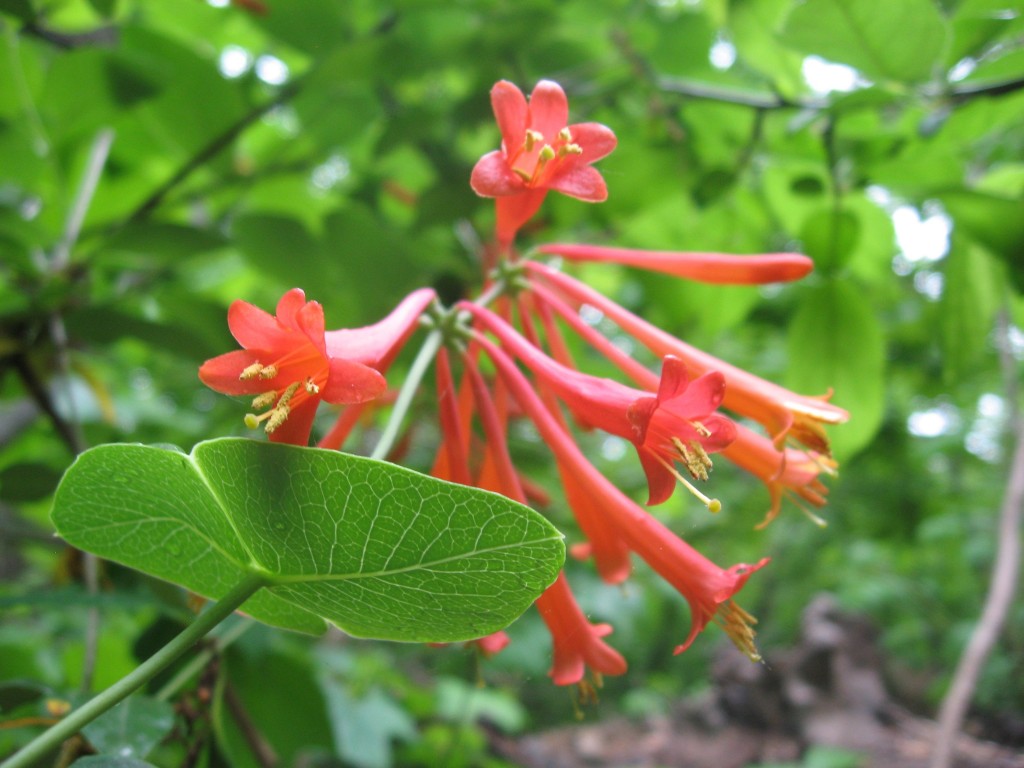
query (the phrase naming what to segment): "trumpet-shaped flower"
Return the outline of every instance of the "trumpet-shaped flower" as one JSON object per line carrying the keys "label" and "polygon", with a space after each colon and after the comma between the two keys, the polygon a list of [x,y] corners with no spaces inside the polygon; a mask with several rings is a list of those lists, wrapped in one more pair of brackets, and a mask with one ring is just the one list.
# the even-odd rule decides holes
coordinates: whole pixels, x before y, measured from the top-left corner
{"label": "trumpet-shaped flower", "polygon": [[589,202],[599,202],[607,199],[607,189],[601,174],[590,165],[609,154],[616,146],[616,137],[608,127],[595,123],[568,124],[568,102],[563,89],[555,82],[543,79],[535,87],[528,101],[518,87],[507,81],[499,81],[491,91],[492,108],[502,136],[502,147],[482,157],[471,172],[471,187],[481,196],[497,198],[497,237],[501,243],[510,243],[516,232],[537,211],[549,189]]}
{"label": "trumpet-shaped flower", "polygon": [[616,505],[620,515],[630,518],[630,525],[622,525],[622,533],[633,550],[653,569],[680,592],[687,601],[691,610],[691,625],[689,635],[675,650],[676,655],[685,650],[712,619],[719,623],[736,646],[753,660],[761,659],[754,644],[753,617],[733,602],[732,598],[739,592],[751,575],[769,562],[767,557],[753,565],[739,564],[723,570],[669,530],[653,516],[644,514],[639,510],[633,512],[620,500]]}
{"label": "trumpet-shaped flower", "polygon": [[325,342],[323,309],[318,302],[306,302],[303,290],[295,288],[284,294],[272,315],[244,301],[235,301],[228,310],[228,323],[231,333],[243,348],[206,361],[200,368],[199,377],[206,385],[219,392],[231,395],[254,395],[253,409],[265,411],[259,416],[248,414],[245,422],[252,427],[262,423],[271,441],[307,445],[317,405],[322,399],[332,403],[349,404],[372,400],[384,392],[387,383],[378,371],[360,362],[329,354]]}
{"label": "trumpet-shaped flower", "polygon": [[537,608],[553,638],[553,663],[549,673],[555,685],[572,685],[581,683],[588,667],[594,676],[596,683],[600,685],[602,675],[620,675],[625,673],[627,665],[623,657],[601,639],[613,631],[609,624],[591,624],[574,598],[564,574],[560,573],[557,579],[536,601]]}
{"label": "trumpet-shaped flower", "polygon": [[704,496],[674,469],[674,462],[680,463],[694,479],[706,480],[712,463],[709,454],[724,449],[734,438],[735,426],[731,420],[715,412],[724,397],[725,381],[721,374],[712,371],[691,382],[681,361],[671,356],[665,357],[657,393],[653,395],[612,380],[589,375],[562,365],[528,342],[503,320],[486,309],[467,303],[463,305],[545,384],[561,398],[580,421],[633,442],[648,480],[650,505],[668,500],[678,479],[714,510],[717,503]]}
{"label": "trumpet-shaped flower", "polygon": [[820,397],[799,395],[716,358],[676,338],[625,309],[620,305],[578,281],[543,264],[529,261],[527,267],[532,277],[542,278],[576,303],[587,303],[600,310],[610,319],[659,356],[672,355],[682,360],[691,372],[699,374],[716,370],[723,374],[727,385],[722,403],[724,407],[760,422],[772,435],[775,446],[781,449],[789,437],[817,453],[828,456],[831,449],[822,424],[838,424],[850,418],[848,412],[827,402],[827,396]]}

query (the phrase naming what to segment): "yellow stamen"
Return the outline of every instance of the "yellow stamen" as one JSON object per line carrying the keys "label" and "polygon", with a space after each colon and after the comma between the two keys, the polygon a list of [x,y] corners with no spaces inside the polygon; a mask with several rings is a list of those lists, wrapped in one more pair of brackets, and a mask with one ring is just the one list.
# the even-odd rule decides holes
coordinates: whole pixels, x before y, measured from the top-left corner
{"label": "yellow stamen", "polygon": [[264,429],[267,434],[271,434],[285,422],[290,414],[290,407],[286,404],[280,406],[269,412],[270,416]]}
{"label": "yellow stamen", "polygon": [[544,135],[534,129],[528,129],[525,135],[524,148],[526,152],[531,152],[536,144],[544,140]]}
{"label": "yellow stamen", "polygon": [[245,381],[246,380],[250,380],[260,376],[263,370],[263,366],[258,362],[255,362],[243,369],[239,376],[239,380]]}
{"label": "yellow stamen", "polygon": [[252,408],[255,410],[262,410],[272,405],[277,397],[277,390],[270,390],[255,397],[252,402]]}
{"label": "yellow stamen", "polygon": [[[289,402],[299,389],[300,382],[293,382],[284,390],[273,409],[260,415],[249,413],[243,418],[247,428],[254,429],[262,423],[266,422],[264,429],[268,435],[281,426],[287,419],[290,413]],[[253,409],[267,408],[272,402],[276,392],[270,391],[257,396],[253,401]],[[309,392],[308,385],[316,386],[309,378],[306,383]]]}
{"label": "yellow stamen", "polygon": [[748,657],[751,661],[760,662],[762,658],[756,647],[755,641],[756,633],[752,627],[758,622],[756,618],[743,609],[733,601],[729,600],[720,606],[714,617],[715,622],[721,626],[735,646]]}
{"label": "yellow stamen", "polygon": [[696,440],[690,441],[689,446],[685,445],[678,437],[674,437],[670,439],[677,451],[679,458],[694,479],[705,481],[708,479],[708,471],[714,466],[704,447]]}
{"label": "yellow stamen", "polygon": [[538,169],[548,162],[556,157],[556,152],[549,144],[545,144],[540,151],[538,158]]}
{"label": "yellow stamen", "polygon": [[560,130],[558,134],[558,138],[562,141],[567,143],[572,141],[572,137],[570,131],[568,127],[565,127]]}
{"label": "yellow stamen", "polygon": [[267,380],[272,379],[278,375],[278,369],[276,365],[272,364],[262,368],[259,373],[259,378]]}
{"label": "yellow stamen", "polygon": [[319,386],[315,383],[311,377],[308,377],[304,383],[305,391],[309,394],[313,395],[318,394],[320,390]]}
{"label": "yellow stamen", "polygon": [[566,144],[560,147],[557,154],[561,157],[568,155],[581,155],[583,151],[579,145],[572,143]]}

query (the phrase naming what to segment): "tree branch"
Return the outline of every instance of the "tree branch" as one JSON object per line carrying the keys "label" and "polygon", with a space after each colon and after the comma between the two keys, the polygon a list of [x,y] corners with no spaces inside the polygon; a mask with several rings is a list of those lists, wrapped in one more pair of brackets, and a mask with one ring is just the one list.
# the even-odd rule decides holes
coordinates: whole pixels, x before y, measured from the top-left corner
{"label": "tree branch", "polygon": [[1021,555],[1020,531],[1024,494],[1024,416],[1020,411],[1016,364],[1009,348],[1009,322],[1005,309],[998,318],[999,346],[1009,413],[1010,435],[1015,446],[999,519],[998,544],[989,588],[982,614],[960,659],[949,690],[940,709],[938,734],[930,764],[931,768],[948,768],[953,764],[956,740],[961,730],[963,719],[974,693],[981,670],[1005,623],[1014,596]]}
{"label": "tree branch", "polygon": [[303,79],[299,78],[284,86],[275,97],[251,110],[204,146],[192,157],[184,163],[174,175],[160,186],[127,217],[125,224],[134,223],[146,217],[163,202],[166,196],[196,171],[214,158],[233,143],[242,132],[272,110],[288,102],[300,92]]}

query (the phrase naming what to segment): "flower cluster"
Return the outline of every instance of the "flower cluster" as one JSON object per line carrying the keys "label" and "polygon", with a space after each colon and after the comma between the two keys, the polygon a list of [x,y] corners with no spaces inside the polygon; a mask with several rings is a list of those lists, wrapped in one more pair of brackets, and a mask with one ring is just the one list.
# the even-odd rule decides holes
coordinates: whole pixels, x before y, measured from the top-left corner
{"label": "flower cluster", "polygon": [[[371,403],[387,396],[384,374],[423,316],[429,315],[446,342],[434,356],[440,437],[431,473],[442,479],[492,490],[524,503],[545,500],[545,491],[516,467],[507,432],[514,419],[529,419],[550,451],[568,504],[583,537],[571,550],[580,559],[592,559],[603,580],[617,584],[630,576],[634,555],[673,586],[689,604],[692,618],[689,634],[674,649],[679,654],[711,621],[719,624],[740,650],[757,660],[752,618],[733,598],[768,559],[723,568],[710,561],[602,475],[581,451],[576,430],[595,429],[631,442],[647,481],[647,507],[665,502],[680,485],[715,513],[722,505],[697,487],[706,482],[718,456],[763,480],[771,497],[765,525],[777,515],[786,496],[817,520],[806,506],[823,506],[827,490],[821,478],[836,471],[824,426],[844,422],[849,415],[823,398],[798,395],[701,351],[639,317],[582,282],[541,259],[548,254],[569,262],[609,262],[714,284],[757,284],[798,280],[811,270],[809,258],[783,252],[749,256],[636,250],[572,244],[541,245],[533,258],[521,258],[513,244],[519,231],[539,209],[549,189],[592,203],[606,199],[608,189],[592,163],[612,152],[617,139],[610,129],[597,123],[568,124],[568,104],[561,86],[545,79],[528,98],[511,82],[499,82],[490,93],[502,146],[481,158],[472,171],[471,186],[479,195],[496,199],[495,234],[483,260],[496,267],[485,295],[440,311],[429,288],[413,292],[386,318],[366,328],[326,331],[322,308],[295,288],[282,297],[274,317],[242,301],[229,309],[228,325],[243,349],[209,360],[200,368],[200,379],[220,393],[254,396],[247,424],[263,427],[271,440],[308,445],[319,400],[346,406],[318,445],[339,449]],[[587,692],[605,676],[624,674],[627,661],[605,640],[613,628],[586,618],[563,572],[535,604],[554,642],[551,678],[558,685],[580,685]],[[592,307],[661,361],[659,372],[648,369],[580,317],[582,306]],[[567,332],[606,359],[628,382],[586,374],[572,360]],[[500,632],[474,642],[485,656],[498,653],[510,640]],[[761,425],[763,433],[733,421],[735,416]]]}

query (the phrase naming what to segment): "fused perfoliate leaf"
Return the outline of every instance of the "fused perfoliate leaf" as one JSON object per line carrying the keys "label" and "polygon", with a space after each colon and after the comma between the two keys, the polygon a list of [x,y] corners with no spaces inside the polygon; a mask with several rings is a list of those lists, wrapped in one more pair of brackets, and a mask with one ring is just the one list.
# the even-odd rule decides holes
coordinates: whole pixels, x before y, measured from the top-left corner
{"label": "fused perfoliate leaf", "polygon": [[565,556],[561,534],[538,513],[500,495],[438,480],[388,463],[331,451],[238,439],[219,439],[198,444],[190,454],[153,446],[116,444],[100,446],[83,453],[66,473],[56,493],[52,518],[59,534],[73,545],[217,600],[248,574],[264,575],[269,584],[246,602],[241,610],[269,624],[312,634],[324,630],[326,620],[355,636],[401,641],[446,642],[480,637],[510,624],[555,579]]}

